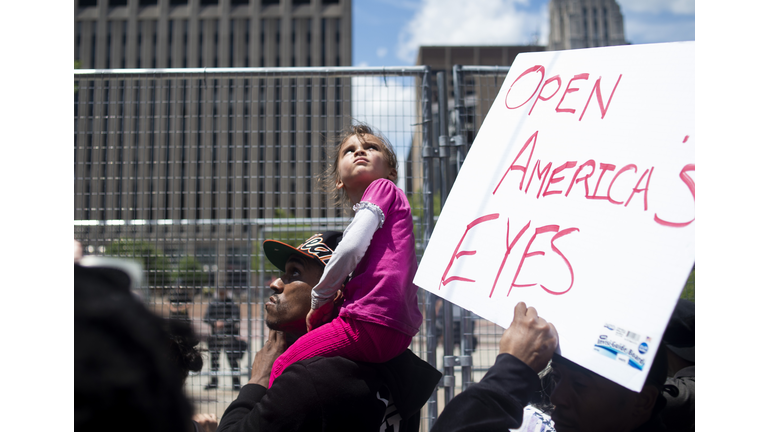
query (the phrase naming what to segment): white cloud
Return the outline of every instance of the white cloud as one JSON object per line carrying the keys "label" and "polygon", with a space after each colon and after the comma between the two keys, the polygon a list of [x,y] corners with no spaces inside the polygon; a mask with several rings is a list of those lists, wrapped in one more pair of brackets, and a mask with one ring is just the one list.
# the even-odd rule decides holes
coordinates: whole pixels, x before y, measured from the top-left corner
{"label": "white cloud", "polygon": [[695,39],[695,23],[692,21],[685,21],[673,24],[656,22],[655,20],[641,19],[637,19],[631,16],[627,17],[625,14],[624,28],[625,26],[625,38],[630,42],[634,44],[653,43],[684,41],[690,41]]}
{"label": "white cloud", "polygon": [[[389,77],[385,78],[374,76],[352,77],[352,116],[355,120],[364,122],[381,131],[389,140],[395,149],[399,163],[398,172],[404,173],[407,152],[410,148],[413,135],[415,128],[412,124],[415,118],[416,100],[416,91],[413,78],[407,77]],[[404,175],[400,175],[399,186],[404,187]]]}
{"label": "white cloud", "polygon": [[524,45],[530,43],[533,35],[538,33],[538,44],[546,43],[548,35],[548,7],[544,3],[536,12],[523,11],[519,6],[528,4],[528,0],[423,0],[421,6],[399,36],[397,56],[403,61],[414,62],[419,46],[426,45]]}
{"label": "white cloud", "polygon": [[682,15],[694,14],[695,6],[695,0],[617,0],[621,8],[622,13],[626,14],[627,12],[660,14],[667,13]]}
{"label": "white cloud", "polygon": [[380,58],[382,58],[386,56],[388,51],[386,47],[379,47],[376,51],[376,55]]}

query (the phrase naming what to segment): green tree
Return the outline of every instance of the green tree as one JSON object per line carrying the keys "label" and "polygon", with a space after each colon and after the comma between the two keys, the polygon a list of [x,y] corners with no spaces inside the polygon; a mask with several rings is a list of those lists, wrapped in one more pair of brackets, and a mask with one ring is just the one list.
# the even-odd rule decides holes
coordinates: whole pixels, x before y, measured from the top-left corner
{"label": "green tree", "polygon": [[202,264],[193,256],[185,256],[180,260],[176,269],[172,274],[173,281],[180,280],[182,286],[191,287],[200,287],[208,282],[208,275],[205,271],[204,273]]}
{"label": "green tree", "polygon": [[169,261],[165,255],[159,251],[150,243],[146,241],[128,238],[123,238],[112,243],[105,249],[105,255],[136,260],[143,266],[144,272],[144,283],[151,288],[162,288],[171,280],[170,267]]}
{"label": "green tree", "polygon": [[[411,206],[412,215],[416,218],[420,218],[424,216],[423,195],[420,190],[408,196],[409,205]],[[438,191],[432,194],[433,198],[433,210],[435,216],[440,216],[441,206],[440,192]]]}
{"label": "green tree", "polygon": [[695,266],[694,266],[685,285],[681,295],[681,298],[689,300],[695,303]]}

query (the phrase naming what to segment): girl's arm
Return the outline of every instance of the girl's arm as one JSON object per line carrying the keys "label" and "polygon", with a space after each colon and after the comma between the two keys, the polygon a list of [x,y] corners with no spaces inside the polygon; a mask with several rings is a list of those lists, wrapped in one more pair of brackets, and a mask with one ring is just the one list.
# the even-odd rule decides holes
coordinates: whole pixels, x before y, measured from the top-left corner
{"label": "girl's arm", "polygon": [[384,224],[384,215],[378,207],[369,203],[362,203],[356,207],[356,214],[334,252],[325,269],[323,275],[318,283],[312,290],[312,309],[317,309],[321,306],[331,301],[342,284],[364,256],[370,244],[375,231]]}

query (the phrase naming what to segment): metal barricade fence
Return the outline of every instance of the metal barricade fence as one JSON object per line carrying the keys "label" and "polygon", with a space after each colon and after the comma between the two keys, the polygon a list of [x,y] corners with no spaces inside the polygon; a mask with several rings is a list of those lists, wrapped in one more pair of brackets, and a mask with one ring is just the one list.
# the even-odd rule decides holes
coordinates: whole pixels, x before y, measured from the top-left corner
{"label": "metal barricade fence", "polygon": [[[496,68],[493,72],[466,66],[454,67],[455,117],[449,119],[445,102],[433,114],[431,72],[428,66],[412,67],[364,68],[348,67],[175,69],[155,70],[75,70],[74,217],[75,238],[83,244],[85,254],[116,256],[140,260],[145,270],[140,294],[149,308],[164,316],[188,319],[206,347],[212,327],[205,320],[208,306],[219,295],[233,299],[241,323],[231,336],[247,342],[245,353],[233,352],[234,362],[225,353],[212,371],[211,352],[205,354],[203,371],[191,374],[185,386],[198,412],[221,414],[235,397],[231,379],[238,377],[247,382],[254,353],[263,346],[267,333],[262,312],[269,283],[280,274],[264,257],[260,242],[271,237],[295,245],[317,231],[343,230],[352,216],[334,204],[315,182],[327,165],[336,134],[353,119],[367,123],[382,131],[392,143],[399,159],[399,186],[406,192],[412,206],[418,258],[423,252],[434,224],[436,184],[443,202],[466,152],[496,93],[508,68]],[[446,374],[443,394],[435,393],[422,411],[422,430],[428,430],[454,392],[453,367],[461,367],[461,389],[480,379],[495,358],[502,329],[420,290],[420,304],[425,320],[410,349]],[[445,170],[451,146],[458,148],[455,169]],[[219,381],[216,389],[204,390],[214,379]],[[460,345],[460,356],[453,356],[455,342]],[[443,86],[440,97],[447,101],[447,90]],[[443,337],[451,349],[443,350]]]}
{"label": "metal barricade fence", "polygon": [[[439,97],[439,120],[441,124],[439,141],[443,154],[444,171],[454,177],[442,179],[441,197],[447,197],[456,175],[504,81],[510,67],[492,66],[474,66],[454,65],[452,73],[453,92],[452,97],[452,109],[449,109],[447,77],[437,76],[438,93],[445,93]],[[460,366],[461,377],[459,390],[465,389],[471,384],[480,380],[488,369],[494,364],[503,328],[466,310],[446,303],[436,319],[444,329],[452,328],[453,337],[445,332],[450,347],[458,345],[458,356],[453,356],[453,350],[447,349],[445,353],[444,364]],[[448,387],[445,392],[445,399],[449,401],[454,391]],[[443,368],[446,378],[453,374],[453,367]],[[446,384],[450,385],[456,379],[452,379]]]}

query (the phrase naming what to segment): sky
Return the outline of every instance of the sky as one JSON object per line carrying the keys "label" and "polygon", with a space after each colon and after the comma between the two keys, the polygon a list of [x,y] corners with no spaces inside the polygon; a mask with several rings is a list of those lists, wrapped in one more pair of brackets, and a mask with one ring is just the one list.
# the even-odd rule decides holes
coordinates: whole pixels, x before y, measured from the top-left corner
{"label": "sky", "polygon": [[[548,0],[353,0],[353,66],[414,66],[419,45],[509,45],[546,44],[549,32]],[[618,0],[624,19],[625,37],[632,44],[654,43],[695,40],[695,0]]]}
{"label": "sky", "polygon": [[[415,64],[419,45],[522,45],[533,44],[546,45],[549,33],[548,0],[352,0],[353,25],[353,66],[410,66]],[[415,93],[410,79],[385,81],[375,78],[360,77],[353,79],[356,94],[353,105],[353,118],[374,125],[393,143],[400,162],[404,161],[411,144],[412,126],[405,123],[415,105]],[[625,38],[633,44],[694,40],[694,0],[618,0],[624,18]],[[403,186],[402,177],[399,184]]]}

